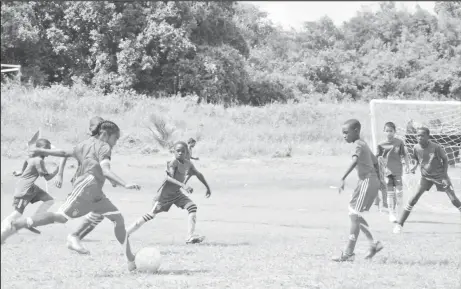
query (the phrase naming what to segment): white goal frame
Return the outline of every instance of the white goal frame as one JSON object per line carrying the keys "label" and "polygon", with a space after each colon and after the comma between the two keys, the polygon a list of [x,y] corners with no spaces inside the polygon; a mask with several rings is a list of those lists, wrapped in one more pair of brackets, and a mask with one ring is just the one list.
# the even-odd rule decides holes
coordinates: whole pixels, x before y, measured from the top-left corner
{"label": "white goal frame", "polygon": [[413,104],[428,105],[432,104],[455,105],[461,106],[461,101],[432,101],[410,100],[392,100],[378,99],[374,99],[370,101],[370,104],[371,130],[373,147],[375,149],[378,143],[377,137],[378,139],[376,128],[376,117],[375,113],[377,104]]}
{"label": "white goal frame", "polygon": [[21,65],[15,65],[5,64],[1,64],[1,73],[12,72],[20,72],[21,70]]}

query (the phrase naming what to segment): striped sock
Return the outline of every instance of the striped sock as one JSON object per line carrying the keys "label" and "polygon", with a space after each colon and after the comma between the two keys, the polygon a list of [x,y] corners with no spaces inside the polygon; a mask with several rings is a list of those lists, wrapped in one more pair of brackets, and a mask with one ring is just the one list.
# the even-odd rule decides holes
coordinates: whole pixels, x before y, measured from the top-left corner
{"label": "striped sock", "polygon": [[155,214],[151,213],[147,213],[140,218],[127,229],[127,234],[130,235],[136,231],[143,225],[147,222],[155,218]]}
{"label": "striped sock", "polygon": [[97,225],[101,223],[104,218],[102,215],[94,213],[90,213],[85,217],[85,220],[82,224],[73,235],[78,237],[81,240],[91,232],[94,230]]}
{"label": "striped sock", "polygon": [[409,216],[413,208],[413,206],[408,203],[405,207],[402,213],[398,222],[401,226],[403,226],[406,220]]}

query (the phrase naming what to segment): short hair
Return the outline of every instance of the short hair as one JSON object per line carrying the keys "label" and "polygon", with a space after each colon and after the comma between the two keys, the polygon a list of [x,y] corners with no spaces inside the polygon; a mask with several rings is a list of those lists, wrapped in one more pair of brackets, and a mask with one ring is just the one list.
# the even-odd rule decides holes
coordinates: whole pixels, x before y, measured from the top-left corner
{"label": "short hair", "polygon": [[424,127],[420,127],[416,130],[421,130],[425,132],[428,136],[430,136],[430,132],[429,128],[422,126]]}
{"label": "short hair", "polygon": [[355,130],[356,129],[360,131],[361,130],[361,126],[360,122],[356,119],[351,119],[347,120],[344,124],[346,124],[350,126],[351,128]]}
{"label": "short hair", "polygon": [[188,147],[186,143],[182,141],[177,141],[173,144],[173,148],[177,146],[178,145],[183,145],[187,150],[187,146]]}
{"label": "short hair", "polygon": [[384,130],[386,127],[392,128],[395,132],[396,130],[396,125],[392,122],[386,122],[384,126]]}
{"label": "short hair", "polygon": [[100,135],[102,131],[106,131],[109,135],[111,135],[115,133],[120,133],[120,128],[113,122],[108,120],[104,120],[100,122],[99,123],[94,132],[95,132],[95,135]]}
{"label": "short hair", "polygon": [[90,134],[91,136],[95,136],[98,135],[99,131],[98,133],[97,129],[100,122],[104,121],[104,119],[103,118],[99,116],[96,116],[90,119],[90,121],[89,130],[90,128]]}
{"label": "short hair", "polygon": [[192,138],[190,138],[187,142],[187,144],[196,143],[196,140]]}
{"label": "short hair", "polygon": [[41,138],[37,140],[35,145],[36,145],[37,148],[41,148],[50,149],[51,147],[51,142],[49,140]]}

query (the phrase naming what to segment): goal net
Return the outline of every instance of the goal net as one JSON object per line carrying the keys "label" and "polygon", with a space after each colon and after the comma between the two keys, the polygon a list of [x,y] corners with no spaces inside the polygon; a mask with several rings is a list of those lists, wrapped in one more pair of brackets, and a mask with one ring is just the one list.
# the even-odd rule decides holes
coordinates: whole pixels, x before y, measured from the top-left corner
{"label": "goal net", "polygon": [[[416,135],[416,129],[422,126],[429,128],[431,135],[431,141],[440,144],[444,150],[449,160],[449,174],[455,188],[459,192],[461,189],[461,158],[460,154],[461,148],[461,101],[436,101],[390,100],[372,100],[370,104],[372,137],[373,149],[374,151],[380,142],[385,140],[384,129],[385,122],[393,122],[396,126],[396,137],[404,141],[407,152],[412,152],[414,146],[417,142]],[[414,190],[420,178],[419,167],[415,175],[404,175],[404,185],[407,189]],[[410,160],[414,164],[415,160]]]}

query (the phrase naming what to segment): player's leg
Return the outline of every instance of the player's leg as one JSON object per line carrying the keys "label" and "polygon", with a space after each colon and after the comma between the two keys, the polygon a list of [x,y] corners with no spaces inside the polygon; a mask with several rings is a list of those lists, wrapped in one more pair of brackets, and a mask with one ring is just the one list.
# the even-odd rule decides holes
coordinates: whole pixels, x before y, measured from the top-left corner
{"label": "player's leg", "polygon": [[3,244],[6,239],[15,232],[11,230],[11,223],[15,220],[19,219],[22,216],[26,206],[29,204],[29,200],[24,198],[22,198],[14,197],[13,202],[13,212],[4,219],[1,224],[1,243]]}
{"label": "player's leg", "polygon": [[34,203],[40,201],[42,202],[37,209],[35,213],[37,215],[47,212],[54,204],[54,198],[45,191],[39,187],[35,185],[34,186],[35,196],[31,201],[31,203]]}
{"label": "player's leg", "polygon": [[197,205],[192,201],[185,195],[182,192],[180,196],[181,197],[176,200],[175,205],[180,208],[184,209],[188,211],[188,230],[186,239],[186,243],[188,244],[201,243],[205,238],[204,236],[200,236],[195,234],[195,230],[197,221]]}
{"label": "player's leg", "polygon": [[390,174],[387,178],[387,200],[389,211],[389,218],[390,222],[394,222],[396,221],[395,204],[395,176]]}
{"label": "player's leg", "polygon": [[418,186],[415,193],[409,199],[407,204],[404,208],[399,218],[395,227],[394,228],[394,233],[398,234],[399,233],[400,233],[405,222],[409,216],[413,208],[416,204],[421,196],[432,187],[433,184],[434,183],[424,178],[421,178],[420,184]]}
{"label": "player's leg", "polygon": [[104,216],[101,215],[93,212],[91,212],[85,216],[82,222],[78,228],[70,235],[81,240],[91,232],[93,231],[95,227],[101,223],[104,219]]}
{"label": "player's leg", "polygon": [[127,231],[126,231],[124,219],[122,215],[117,208],[108,198],[104,197],[102,199],[93,205],[93,212],[102,215],[114,223],[114,233],[117,240],[123,247],[123,251],[127,259],[128,263],[128,269],[131,271],[136,269],[135,262],[135,256],[132,252],[128,237]]}
{"label": "player's leg", "polygon": [[155,197],[153,206],[151,210],[150,211],[139,218],[132,224],[128,227],[127,232],[129,236],[131,235],[138,230],[146,223],[154,219],[157,214],[161,212],[168,212],[172,204],[172,202],[166,202],[161,198],[156,198]]}
{"label": "player's leg", "polygon": [[450,200],[455,207],[461,212],[461,202],[457,196],[456,195],[452,184],[450,180],[447,187],[443,187],[442,185],[437,185],[437,189],[440,191],[445,191]]}
{"label": "player's leg", "polygon": [[400,215],[401,211],[402,213],[403,199],[403,189],[402,176],[396,176],[394,177],[395,193],[396,191],[395,200],[395,208],[396,216]]}

